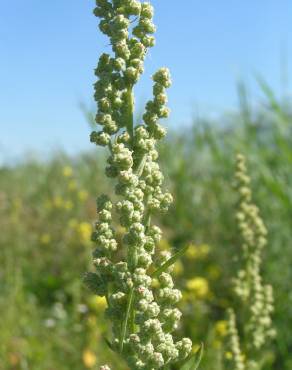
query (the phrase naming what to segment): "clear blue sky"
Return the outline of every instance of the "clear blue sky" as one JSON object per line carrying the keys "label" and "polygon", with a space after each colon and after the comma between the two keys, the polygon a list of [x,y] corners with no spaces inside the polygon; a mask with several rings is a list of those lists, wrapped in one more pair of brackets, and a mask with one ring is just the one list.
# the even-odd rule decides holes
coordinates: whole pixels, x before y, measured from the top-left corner
{"label": "clear blue sky", "polygon": [[[1,128],[0,143],[0,160],[18,157],[25,151],[32,149],[46,153],[55,148],[63,147],[71,153],[92,147],[88,140],[88,127],[78,106],[81,101],[92,107],[92,85],[94,81],[93,71],[99,54],[109,48],[105,39],[100,36],[97,26],[97,20],[92,14],[94,0],[13,0],[1,2],[0,21],[0,124]],[[157,26],[157,46],[152,49],[146,64],[146,73],[137,89],[138,107],[148,98],[151,88],[149,76],[159,67],[166,65],[172,70],[173,86],[169,92],[172,117],[168,124],[172,126],[189,124],[195,111],[217,113],[236,108],[237,104],[235,82],[239,75],[247,80],[256,100],[260,96],[252,77],[255,71],[260,72],[278,93],[282,93],[281,76],[281,53],[285,56],[288,75],[291,74],[292,46],[292,0],[207,0],[203,1],[191,0],[180,1],[152,0],[156,10],[155,19]]]}

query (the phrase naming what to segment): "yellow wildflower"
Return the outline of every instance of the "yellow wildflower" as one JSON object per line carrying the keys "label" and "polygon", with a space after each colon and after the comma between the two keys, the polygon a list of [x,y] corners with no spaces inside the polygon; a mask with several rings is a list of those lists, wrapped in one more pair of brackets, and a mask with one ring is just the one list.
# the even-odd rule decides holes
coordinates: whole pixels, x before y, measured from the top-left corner
{"label": "yellow wildflower", "polygon": [[50,234],[46,233],[42,234],[40,238],[40,242],[45,245],[49,244],[51,240],[51,238]]}
{"label": "yellow wildflower", "polygon": [[228,352],[225,352],[225,358],[229,360],[231,360],[233,356],[231,352],[230,351],[226,351]]}
{"label": "yellow wildflower", "polygon": [[226,320],[219,320],[221,321],[217,321],[215,325],[215,331],[217,335],[223,337],[227,335],[228,329],[228,324]]}
{"label": "yellow wildflower", "polygon": [[89,223],[85,222],[81,222],[77,227],[77,231],[81,241],[84,242],[89,242],[92,232],[92,225]]}
{"label": "yellow wildflower", "polygon": [[69,166],[65,166],[63,169],[63,176],[66,177],[71,177],[73,174],[73,169]]}
{"label": "yellow wildflower", "polygon": [[186,251],[185,256],[190,259],[195,259],[197,255],[197,251],[196,248],[197,248],[194,244],[190,244],[187,250]]}
{"label": "yellow wildflower", "polygon": [[198,259],[203,259],[208,255],[210,251],[210,247],[206,244],[197,245],[193,244],[191,244],[187,250],[186,253],[186,257],[193,260]]}
{"label": "yellow wildflower", "polygon": [[77,194],[80,201],[85,201],[88,197],[88,192],[84,190],[82,190],[78,191],[78,194]]}
{"label": "yellow wildflower", "polygon": [[89,349],[85,349],[83,352],[82,359],[83,357],[83,362],[86,368],[93,368],[96,364],[97,360],[96,356],[93,351],[92,351]]}
{"label": "yellow wildflower", "polygon": [[202,256],[207,256],[210,252],[210,246],[206,244],[201,244],[199,247],[200,252]]}
{"label": "yellow wildflower", "polygon": [[209,291],[209,286],[208,282],[205,278],[201,277],[196,277],[187,281],[186,286],[188,290],[189,290],[196,295],[197,298],[204,298],[208,295]]}
{"label": "yellow wildflower", "polygon": [[106,309],[107,305],[107,302],[105,297],[95,296],[91,296],[88,301],[88,307],[92,310],[98,312],[102,312]]}
{"label": "yellow wildflower", "polygon": [[97,306],[100,310],[104,310],[107,306],[107,302],[105,297],[96,296],[95,298],[96,304],[96,308]]}

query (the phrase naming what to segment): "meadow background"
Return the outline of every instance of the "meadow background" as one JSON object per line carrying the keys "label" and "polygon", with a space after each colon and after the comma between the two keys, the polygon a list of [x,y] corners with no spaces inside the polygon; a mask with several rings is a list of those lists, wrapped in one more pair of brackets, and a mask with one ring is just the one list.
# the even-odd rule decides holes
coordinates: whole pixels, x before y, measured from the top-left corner
{"label": "meadow background", "polygon": [[[274,9],[270,1],[265,8],[248,0],[243,8],[236,8],[226,1],[214,9],[208,1],[205,6],[186,1],[192,11],[179,10],[186,18],[177,17],[175,8],[153,1],[157,9],[158,45],[152,53],[145,70],[149,74],[159,65],[169,64],[175,81],[170,97],[173,117],[168,123],[169,135],[160,148],[160,160],[167,183],[173,193],[175,202],[169,213],[156,220],[165,231],[160,249],[176,249],[191,243],[186,255],[175,266],[175,280],[184,293],[179,307],[183,312],[181,332],[192,338],[197,348],[203,341],[206,349],[201,368],[218,370],[226,331],[225,310],[232,302],[230,279],[233,275],[240,244],[234,218],[236,195],[232,185],[236,152],[241,152],[247,156],[255,200],[269,231],[269,242],[264,255],[264,280],[274,286],[275,296],[274,324],[278,335],[266,352],[269,365],[264,370],[290,370],[292,366],[292,294],[291,290],[292,272],[292,174],[292,109],[289,87],[289,44],[281,55],[283,36],[288,37],[289,4],[283,0]],[[90,268],[92,246],[90,240],[92,225],[96,217],[95,201],[97,195],[112,188],[103,173],[105,158],[103,151],[90,147],[88,136],[94,114],[90,99],[93,67],[104,45],[97,34],[95,19],[91,15],[92,1],[71,3],[67,1],[43,5],[31,0],[26,7],[19,1],[3,7],[0,32],[4,41],[5,54],[1,76],[3,83],[0,94],[3,105],[0,117],[1,130],[0,201],[0,370],[68,370],[93,369],[106,362],[118,370],[127,369],[111,353],[104,341],[109,331],[103,316],[105,301],[91,295],[82,284],[81,275]],[[146,95],[143,87],[138,92],[137,121]],[[242,80],[234,77],[234,62],[243,74]],[[150,84],[142,79],[146,90]],[[247,25],[246,35],[240,31]],[[251,70],[251,77],[244,74]]]}

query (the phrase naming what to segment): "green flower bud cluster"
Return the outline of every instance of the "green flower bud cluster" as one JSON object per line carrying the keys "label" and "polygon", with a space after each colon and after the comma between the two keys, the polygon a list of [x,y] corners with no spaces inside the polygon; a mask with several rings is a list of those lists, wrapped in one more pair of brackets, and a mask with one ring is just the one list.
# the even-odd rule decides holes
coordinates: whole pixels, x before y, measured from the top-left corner
{"label": "green flower bud cluster", "polygon": [[[105,174],[116,181],[115,190],[117,200],[113,201],[106,195],[100,196],[97,201],[98,220],[91,238],[97,246],[93,253],[95,272],[86,273],[85,280],[88,286],[95,294],[106,297],[107,303],[106,316],[111,320],[113,337],[112,348],[126,359],[131,369],[152,370],[159,369],[186,358],[191,353],[192,343],[187,337],[176,342],[171,333],[178,327],[182,312],[173,306],[181,299],[181,292],[174,287],[169,268],[158,276],[159,285],[157,289],[152,288],[152,272],[171,256],[156,256],[156,247],[161,238],[162,232],[159,227],[151,223],[151,216],[157,212],[166,212],[173,201],[170,193],[163,191],[163,176],[159,168],[156,143],[166,135],[166,130],[160,125],[159,120],[168,116],[166,89],[172,84],[168,68],[162,68],[153,75],[153,99],[146,104],[143,122],[135,126],[133,121],[134,105],[133,87],[143,72],[143,66],[148,47],[154,46],[153,8],[150,3],[133,0],[96,0],[95,15],[101,19],[99,27],[102,32],[109,37],[112,48],[112,54],[101,54],[95,73],[98,79],[94,86],[97,105],[96,123],[101,126],[101,130],[92,132],[90,140],[98,145],[108,147],[109,153]],[[125,231],[121,241],[116,237],[112,221],[117,219]]]}
{"label": "green flower bud cluster", "polygon": [[232,370],[244,370],[246,369],[245,365],[244,360],[245,359],[242,353],[240,346],[240,341],[238,332],[236,324],[236,318],[233,309],[228,309],[227,316],[228,314],[228,324],[227,328],[228,332],[229,346],[232,356],[231,355],[232,365]]}
{"label": "green flower bud cluster", "polygon": [[[275,331],[272,327],[272,322],[271,315],[274,309],[273,302],[273,293],[271,285],[263,285],[261,273],[262,255],[262,251],[267,242],[267,230],[259,214],[259,209],[252,203],[252,193],[250,187],[250,179],[247,173],[245,158],[241,155],[237,155],[235,178],[240,200],[236,217],[240,234],[242,241],[242,251],[241,266],[234,281],[234,291],[240,302],[241,306],[245,307],[244,324],[244,336],[242,345],[244,348],[246,359],[245,369],[258,369],[258,363],[260,356],[260,351],[269,339],[275,337]],[[231,317],[231,327],[235,326]]]}
{"label": "green flower bud cluster", "polygon": [[[130,92],[132,87],[138,80],[140,76],[144,71],[143,64],[148,48],[154,46],[154,38],[152,34],[155,30],[152,20],[153,16],[153,9],[150,3],[142,3],[136,0],[110,1],[105,1],[101,0],[96,2],[95,15],[101,18],[99,25],[100,30],[109,37],[113,52],[113,56],[106,54],[102,54],[95,72],[98,80],[95,84],[95,98],[98,104],[98,113],[96,116],[96,122],[103,127],[102,131],[91,133],[91,141],[99,145],[105,146],[109,144],[110,140],[110,135],[117,133],[120,129],[128,125],[131,112],[129,112],[131,96]],[[138,23],[133,27],[133,16],[138,17]]]}

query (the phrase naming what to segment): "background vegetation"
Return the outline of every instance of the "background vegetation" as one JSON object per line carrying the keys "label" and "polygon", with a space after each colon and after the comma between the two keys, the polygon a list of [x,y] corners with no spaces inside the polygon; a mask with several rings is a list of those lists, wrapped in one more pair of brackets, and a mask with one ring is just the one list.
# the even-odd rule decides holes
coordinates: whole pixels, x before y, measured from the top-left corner
{"label": "background vegetation", "polygon": [[[247,156],[255,199],[269,231],[269,242],[265,252],[264,273],[266,281],[274,286],[276,304],[274,322],[278,335],[266,355],[270,364],[265,370],[275,369],[290,370],[292,366],[292,337],[290,331],[292,324],[292,293],[290,287],[292,276],[291,222],[292,218],[292,138],[291,134],[292,114],[287,101],[279,101],[264,81],[259,79],[266,99],[254,108],[242,83],[238,87],[240,105],[237,113],[226,115],[216,122],[200,118],[180,136],[174,130],[160,149],[162,166],[176,202],[170,212],[158,221],[166,232],[160,247],[176,249],[192,242],[186,255],[175,267],[176,281],[183,291],[181,308],[184,313],[182,331],[195,341],[194,351],[203,341],[206,347],[202,368],[220,370],[220,358],[225,355],[221,348],[226,333],[225,310],[232,299],[230,283],[239,247],[238,235],[234,220],[235,195],[232,187],[235,154],[240,151]],[[111,353],[103,339],[107,334],[103,313],[105,301],[91,295],[81,283],[81,274],[89,268],[91,248],[90,237],[92,223],[95,219],[95,197],[108,189],[107,179],[103,175],[104,158],[97,149],[70,159],[63,153],[56,153],[47,162],[30,159],[14,165],[0,167],[0,313],[0,370],[76,370],[93,368],[107,361],[116,369],[126,369]]]}

